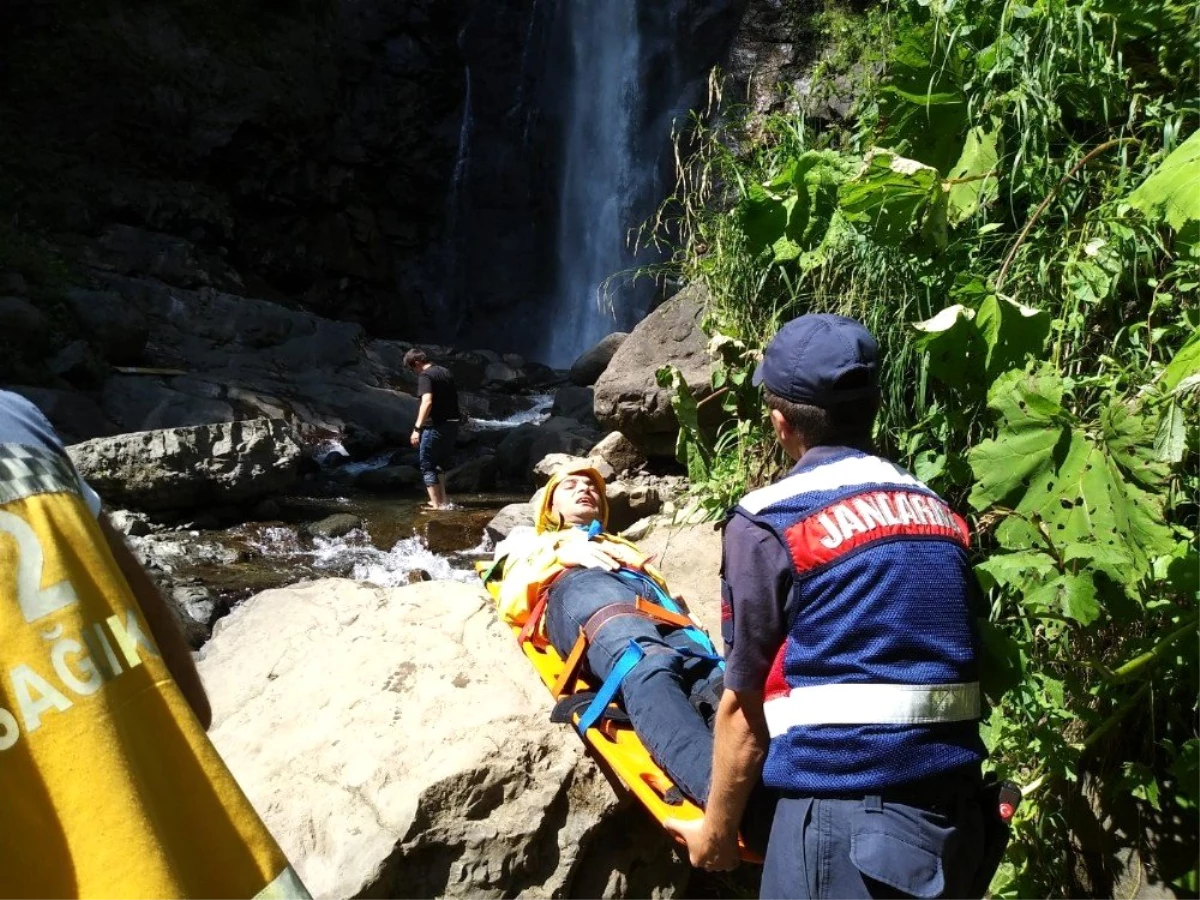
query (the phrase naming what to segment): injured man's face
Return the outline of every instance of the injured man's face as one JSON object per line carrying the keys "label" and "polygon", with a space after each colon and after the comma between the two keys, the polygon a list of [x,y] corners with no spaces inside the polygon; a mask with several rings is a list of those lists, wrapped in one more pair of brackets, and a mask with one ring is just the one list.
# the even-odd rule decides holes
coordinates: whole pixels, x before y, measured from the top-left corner
{"label": "injured man's face", "polygon": [[600,495],[596,486],[589,477],[582,475],[569,475],[556,486],[552,500],[552,511],[562,517],[565,522],[574,525],[588,525],[600,516]]}

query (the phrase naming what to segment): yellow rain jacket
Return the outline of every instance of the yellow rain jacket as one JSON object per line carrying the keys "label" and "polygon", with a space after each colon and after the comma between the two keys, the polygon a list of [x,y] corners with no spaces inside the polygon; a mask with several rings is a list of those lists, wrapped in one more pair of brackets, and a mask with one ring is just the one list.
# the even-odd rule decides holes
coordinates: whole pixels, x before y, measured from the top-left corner
{"label": "yellow rain jacket", "polygon": [[[559,549],[569,542],[587,542],[589,538],[586,529],[566,524],[552,512],[552,500],[554,491],[563,479],[572,475],[586,475],[596,485],[600,498],[599,519],[602,528],[607,528],[608,506],[604,479],[593,467],[581,466],[563,468],[553,476],[545,487],[536,519],[536,535],[498,548],[497,559],[503,559],[503,574],[499,591],[499,611],[508,623],[524,625],[542,592],[566,567],[559,561]],[[633,543],[603,531],[591,540],[601,545],[603,550],[628,568],[645,572],[666,591],[666,584],[661,575]]]}
{"label": "yellow rain jacket", "polygon": [[69,459],[41,414],[22,399],[0,391],[0,763],[0,897],[308,897],[307,892],[209,740],[169,672],[96,519],[99,498],[76,477]]}

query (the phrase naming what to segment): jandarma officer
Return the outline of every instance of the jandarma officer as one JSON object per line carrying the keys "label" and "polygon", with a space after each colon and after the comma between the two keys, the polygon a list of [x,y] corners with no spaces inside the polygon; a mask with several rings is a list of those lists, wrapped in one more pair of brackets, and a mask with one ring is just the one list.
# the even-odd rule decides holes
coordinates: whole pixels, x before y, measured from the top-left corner
{"label": "jandarma officer", "polygon": [[761,769],[766,785],[782,793],[765,857],[762,897],[870,897],[882,889],[918,897],[967,896],[984,851],[983,815],[979,795],[980,763],[986,754],[977,730],[980,707],[967,528],[940,497],[905,470],[870,453],[870,435],[879,404],[877,343],[860,323],[837,315],[805,315],[786,324],[769,344],[756,373],[777,439],[796,464],[785,479],[743,497],[725,529],[722,578],[727,664],[724,693],[717,716],[712,783],[706,817],[692,827],[681,826],[693,863],[711,869],[731,868],[738,861],[734,835],[746,797]]}

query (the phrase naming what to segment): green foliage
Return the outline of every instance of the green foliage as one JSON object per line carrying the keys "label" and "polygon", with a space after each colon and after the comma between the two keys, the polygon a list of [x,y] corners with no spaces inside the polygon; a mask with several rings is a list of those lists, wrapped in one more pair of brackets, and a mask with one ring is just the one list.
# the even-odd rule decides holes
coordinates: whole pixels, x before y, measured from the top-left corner
{"label": "green foliage", "polygon": [[1200,223],[1200,192],[1197,188],[1197,173],[1200,169],[1200,131],[1196,131],[1171,153],[1151,175],[1128,196],[1128,203],[1152,219],[1165,222],[1189,243],[1195,243],[1197,223]]}
{"label": "green foliage", "polygon": [[[859,317],[876,334],[885,353],[877,443],[956,505],[975,510],[976,570],[991,607],[981,630],[986,655],[983,680],[993,711],[983,727],[995,768],[1028,788],[1008,857],[993,886],[994,896],[1050,896],[1086,889],[1065,857],[1072,827],[1063,802],[1085,770],[1105,777],[1108,796],[1124,795],[1197,833],[1200,558],[1196,553],[1200,393],[1200,107],[1196,47],[1200,41],[1200,11],[1184,0],[905,0],[871,6],[857,21],[838,7],[824,17],[841,73],[864,47],[883,64],[864,78],[854,121],[815,128],[801,117],[777,114],[695,131],[695,152],[681,167],[679,193],[656,220],[672,242],[677,277],[706,281],[714,297],[707,327],[735,350],[719,367],[731,421],[706,441],[706,468],[693,486],[711,514],[780,472],[782,462],[746,383],[758,350],[782,322],[805,311],[831,311]],[[1198,882],[1194,871],[1162,875],[1178,887]],[[684,429],[682,456],[702,437]]]}

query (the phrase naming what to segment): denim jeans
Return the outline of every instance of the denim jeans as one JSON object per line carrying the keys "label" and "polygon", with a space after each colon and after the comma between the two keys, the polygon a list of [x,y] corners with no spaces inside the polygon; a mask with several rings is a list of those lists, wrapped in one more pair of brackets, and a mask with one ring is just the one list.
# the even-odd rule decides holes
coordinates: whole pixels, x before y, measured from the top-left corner
{"label": "denim jeans", "polygon": [[430,487],[437,484],[443,461],[452,453],[459,423],[452,421],[438,424],[426,424],[421,431],[418,448],[419,466],[425,486]]}
{"label": "denim jeans", "polygon": [[[652,757],[688,798],[701,805],[706,802],[711,780],[713,741],[710,723],[691,701],[703,695],[715,705],[724,676],[715,661],[678,654],[676,648],[707,652],[682,629],[639,616],[628,615],[612,618],[599,629],[589,646],[586,661],[594,676],[603,680],[634,639],[647,654],[624,679],[620,692],[633,726]],[[601,569],[578,568],[563,574],[551,587],[545,618],[549,639],[564,659],[574,645],[582,627],[596,610],[615,603],[633,603],[638,592],[612,574]]]}
{"label": "denim jeans", "polygon": [[849,798],[783,796],[778,802],[768,844],[760,890],[761,898],[823,898],[968,897],[984,853],[985,834],[977,765],[974,772],[952,772],[926,779],[917,787],[883,790],[880,795]]}

